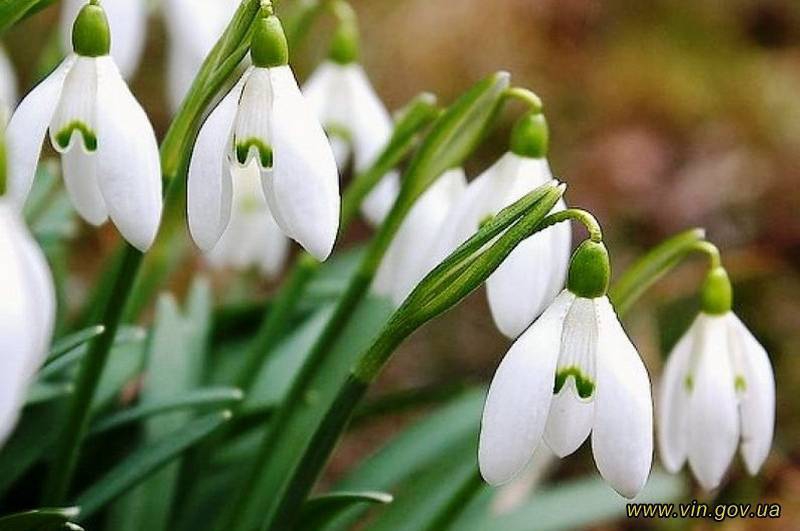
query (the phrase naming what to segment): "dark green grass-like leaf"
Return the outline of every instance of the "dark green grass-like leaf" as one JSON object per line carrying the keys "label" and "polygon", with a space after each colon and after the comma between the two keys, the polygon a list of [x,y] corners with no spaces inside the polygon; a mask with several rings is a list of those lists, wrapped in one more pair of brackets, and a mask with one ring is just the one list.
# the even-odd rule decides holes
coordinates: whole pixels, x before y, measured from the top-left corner
{"label": "dark green grass-like leaf", "polygon": [[298,528],[308,531],[320,530],[325,523],[343,511],[355,505],[361,505],[390,504],[393,500],[393,495],[384,492],[374,491],[362,491],[358,492],[334,492],[318,496],[310,499],[304,504],[299,519]]}
{"label": "dark green grass-like leaf", "polygon": [[67,523],[74,519],[80,511],[75,507],[68,508],[46,508],[17,513],[0,518],[0,531],[54,531],[67,529],[76,530],[82,529],[79,526],[72,524],[68,527]]}

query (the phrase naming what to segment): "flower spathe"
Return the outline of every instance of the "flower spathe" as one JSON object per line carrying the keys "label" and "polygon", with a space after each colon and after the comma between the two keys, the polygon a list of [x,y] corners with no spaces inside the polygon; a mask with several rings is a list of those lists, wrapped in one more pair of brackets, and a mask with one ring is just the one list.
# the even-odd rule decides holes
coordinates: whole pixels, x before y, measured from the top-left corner
{"label": "flower spathe", "polygon": [[[328,59],[318,66],[303,86],[302,90],[321,122],[329,137],[339,169],[343,170],[352,156],[355,172],[362,172],[372,163],[391,136],[393,123],[389,113],[372,86],[362,66],[355,62],[343,64]],[[362,212],[367,220],[374,225],[380,224],[392,206],[400,188],[399,174],[394,170],[385,175],[372,191],[366,196],[362,205]]]}
{"label": "flower spathe", "polygon": [[259,168],[255,163],[243,168],[233,167],[232,192],[232,206],[230,223],[217,243],[207,256],[212,266],[216,268],[231,267],[238,270],[254,267],[268,277],[273,277],[280,273],[289,253],[289,242],[272,217],[261,189]]}
{"label": "flower spathe", "polygon": [[768,455],[773,437],[775,414],[775,384],[773,371],[766,351],[734,313],[729,311],[718,316],[701,312],[670,354],[660,383],[657,410],[659,453],[666,470],[677,472],[687,460],[694,475],[705,490],[712,490],[719,485],[738,448],[749,473],[755,475]]}
{"label": "flower spathe", "polygon": [[232,166],[245,167],[255,163],[260,170],[263,192],[272,215],[284,234],[298,242],[317,259],[324,260],[331,254],[338,230],[340,205],[338,174],[332,151],[321,125],[301,93],[289,65],[271,67],[250,67],[231,91],[227,94],[210,115],[201,129],[193,151],[188,178],[188,216],[190,231],[197,245],[204,250],[212,249],[222,235],[230,220],[232,201]]}
{"label": "flower spathe", "polygon": [[[563,288],[569,260],[571,244],[571,231],[569,223],[563,222],[537,233],[520,244],[487,280],[487,294],[492,315],[499,330],[508,337],[515,338],[526,329]],[[527,157],[508,152],[472,182],[452,210],[447,223],[442,225],[437,238],[439,249],[436,255],[440,260],[471,236],[483,222],[539,186],[551,181],[553,177],[546,159]],[[553,212],[561,211],[567,207],[560,199]]]}
{"label": "flower spathe", "polygon": [[574,452],[591,433],[593,455],[600,474],[619,493],[631,499],[641,490],[649,474],[652,458],[652,408],[649,377],[636,349],[625,333],[607,297],[582,298],[564,289],[545,311],[514,343],[499,366],[490,387],[483,412],[479,446],[479,462],[481,474],[489,484],[498,485],[510,481],[525,467],[536,447],[544,441],[560,458]]}
{"label": "flower spathe", "polygon": [[[102,5],[107,16],[109,25],[113,35],[111,54],[121,73],[127,79],[132,76],[139,64],[143,53],[146,40],[147,20],[147,0],[103,0]],[[61,2],[60,30],[64,50],[71,51],[72,47],[71,40],[72,24],[82,7],[87,4],[87,0],[65,0]]]}
{"label": "flower spathe", "polygon": [[52,333],[55,316],[55,294],[51,273],[43,254],[25,226],[16,207],[5,197],[0,197],[0,276],[3,280],[0,284],[0,371],[0,443],[5,441],[13,429],[25,401],[27,390],[36,372],[46,358]]}
{"label": "flower spathe", "polygon": [[7,129],[7,141],[9,156],[9,193],[20,209],[25,202],[33,181],[45,134],[49,128],[51,145],[61,154],[63,178],[69,195],[78,213],[91,224],[100,225],[110,217],[125,239],[144,252],[153,242],[159,225],[162,207],[162,188],[158,147],[153,129],[144,111],[130,91],[110,56],[87,57],[72,53],[43,81],[25,97],[12,117]]}
{"label": "flower spathe", "polygon": [[466,176],[462,168],[455,168],[445,172],[429,187],[415,203],[402,223],[385,254],[374,280],[372,289],[377,294],[389,297],[398,307],[424,276],[435,264],[431,263],[431,259],[438,227],[447,220],[451,206],[456,203],[467,187]]}

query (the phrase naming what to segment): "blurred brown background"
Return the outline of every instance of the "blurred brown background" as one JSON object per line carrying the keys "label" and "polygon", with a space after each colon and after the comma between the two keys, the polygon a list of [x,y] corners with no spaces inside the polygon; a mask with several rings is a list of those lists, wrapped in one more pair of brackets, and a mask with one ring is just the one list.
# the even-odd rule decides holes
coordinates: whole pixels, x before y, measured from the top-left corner
{"label": "blurred brown background", "polygon": [[[800,373],[796,358],[800,349],[800,26],[800,3],[795,0],[741,0],[688,2],[679,0],[622,1],[562,0],[353,0],[363,33],[363,62],[381,97],[394,110],[422,90],[432,91],[445,103],[482,76],[499,68],[512,73],[513,84],[530,87],[543,97],[551,128],[551,163],[557,175],[569,185],[568,202],[593,210],[603,223],[617,272],[650,246],[674,232],[694,226],[707,227],[709,238],[723,250],[723,259],[735,283],[735,308],[770,351],[778,384],[777,432],[772,454],[758,478],[747,478],[738,462],[717,501],[780,501],[785,515],[779,522],[730,520],[720,524],[692,524],[701,529],[793,529],[800,528]],[[476,294],[455,310],[431,324],[404,345],[378,385],[378,393],[446,385],[456,381],[487,382],[508,344],[494,329],[482,294]],[[704,265],[698,257],[657,285],[626,319],[626,326],[640,348],[654,380],[660,374],[661,358],[692,318],[695,294]],[[150,30],[146,60],[132,85],[161,133],[168,123],[163,84],[164,26],[156,19]],[[29,87],[36,75],[36,59],[46,45],[57,14],[53,8],[11,31],[5,39],[24,87]],[[415,415],[402,416],[361,428],[347,438],[330,468],[332,478],[375,447]],[[321,21],[293,57],[298,74],[305,75],[324,56],[331,25]],[[473,177],[505,150],[509,126],[519,108],[510,107],[499,126],[467,168]],[[595,473],[586,447],[555,470],[556,478]],[[113,244],[113,232],[100,237],[87,234],[85,247]],[[353,240],[367,235],[364,226],[355,229]]]}

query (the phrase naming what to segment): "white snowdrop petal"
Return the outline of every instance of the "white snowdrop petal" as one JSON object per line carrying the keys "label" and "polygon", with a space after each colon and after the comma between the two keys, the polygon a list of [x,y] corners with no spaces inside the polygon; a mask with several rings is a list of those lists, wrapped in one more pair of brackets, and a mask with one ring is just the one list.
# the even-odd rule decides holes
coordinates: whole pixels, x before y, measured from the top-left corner
{"label": "white snowdrop petal", "polygon": [[550,449],[560,458],[566,457],[576,451],[583,443],[590,433],[594,419],[594,400],[580,400],[574,387],[574,382],[571,378],[553,398],[548,415],[544,435],[544,439]]}
{"label": "white snowdrop petal", "polygon": [[742,369],[744,383],[744,389],[740,391],[741,439],[740,451],[748,472],[752,475],[756,474],[767,457],[771,447],[775,421],[775,384],[774,373],[767,352],[736,315],[729,313],[729,335],[732,349],[739,349],[741,353]]}
{"label": "white snowdrop petal", "polygon": [[262,177],[266,199],[276,220],[286,234],[294,239],[319,260],[325,260],[332,250],[338,231],[340,208],[338,173],[330,146],[320,124],[300,92],[291,69],[287,66],[269,69],[273,89],[272,126],[274,160],[272,172],[265,173]]}
{"label": "white snowdrop petal", "polygon": [[25,97],[16,110],[7,126],[6,135],[6,143],[8,158],[8,196],[21,208],[24,204],[32,184],[45,135],[58,103],[64,81],[76,58],[71,54],[57,68]]}
{"label": "white snowdrop petal", "polygon": [[264,214],[265,240],[261,245],[260,262],[260,271],[268,277],[275,277],[281,272],[288,257],[289,253],[289,240],[282,232],[267,209]]}
{"label": "white snowdrop petal", "polygon": [[500,364],[490,386],[483,412],[478,452],[480,472],[485,480],[493,486],[509,482],[523,469],[541,440],[552,396],[553,380],[565,315],[575,296],[565,290],[557,298],[551,306],[512,346]]}
{"label": "white snowdrop petal", "polygon": [[83,219],[96,226],[103,224],[108,218],[106,206],[97,181],[97,160],[95,154],[86,153],[83,149],[74,148],[62,155],[62,174],[68,194],[74,206]]}
{"label": "white snowdrop petal", "polygon": [[229,155],[232,145],[231,137],[233,124],[241,91],[248,74],[246,73],[210,114],[201,128],[194,146],[188,171],[187,192],[187,213],[189,229],[195,243],[204,251],[208,251],[214,247],[223,235],[231,219],[232,197],[231,166]]}
{"label": "white snowdrop petal", "polygon": [[[570,222],[562,222],[553,226],[545,231],[550,233],[551,254],[552,258],[549,265],[550,277],[550,284],[548,289],[548,293],[557,293],[565,286],[572,249],[572,230]],[[554,213],[562,211],[567,208],[566,203],[561,198],[551,212]]]}
{"label": "white snowdrop petal", "polygon": [[353,100],[353,111],[350,117],[351,121],[349,127],[351,132],[354,152],[354,167],[357,172],[363,171],[371,164],[383,148],[391,135],[393,127],[391,116],[371,85],[361,65],[354,63],[346,66],[346,75],[350,93]]}
{"label": "white snowdrop petal", "polygon": [[250,73],[242,89],[238,109],[234,123],[234,157],[237,164],[242,167],[248,166],[255,161],[263,170],[272,168],[273,152],[271,126],[271,116],[273,112],[273,97],[270,72],[267,68],[250,68]]}
{"label": "white snowdrop petal", "polygon": [[688,460],[693,473],[704,489],[712,490],[718,486],[735,453],[739,437],[739,414],[732,367],[730,361],[730,348],[725,317],[702,315],[697,317],[702,320],[695,345],[695,366],[692,377],[692,388],[690,394],[688,427],[689,431],[688,450]]}
{"label": "white snowdrop petal", "polygon": [[308,103],[323,125],[327,122],[326,112],[332,105],[332,101],[337,95],[341,93],[341,87],[335,87],[337,74],[341,78],[340,73],[336,65],[330,61],[324,61],[312,72],[302,87],[302,92]]}
{"label": "white snowdrop petal", "polygon": [[[130,78],[134,72],[140,61],[146,39],[147,13],[146,0],[104,0],[102,4],[107,17],[111,34],[111,55],[125,78]],[[80,9],[87,4],[86,0],[65,0],[61,4],[60,30],[63,48],[67,52],[72,52],[72,44],[71,40],[73,23]]]}
{"label": "white snowdrop petal", "polygon": [[81,149],[87,153],[95,151],[97,146],[97,101],[98,69],[99,59],[77,56],[73,65],[65,78],[58,105],[53,115],[50,127],[50,140],[54,149],[61,153],[65,153],[75,149]]}
{"label": "white snowdrop petal", "polygon": [[656,404],[657,424],[657,432],[661,461],[665,468],[672,473],[678,472],[686,461],[688,450],[688,433],[690,374],[691,355],[695,348],[695,340],[702,319],[696,319],[688,330],[677,343],[668,357],[659,383],[658,400]]}
{"label": "white snowdrop petal", "polygon": [[362,214],[368,223],[374,227],[376,227],[380,225],[393,207],[400,190],[400,176],[398,171],[391,171],[385,175],[362,201],[361,210]]}
{"label": "white snowdrop petal", "polygon": [[457,200],[466,188],[466,177],[462,168],[455,168],[447,171],[434,182],[415,203],[395,235],[379,268],[374,289],[376,293],[389,296],[398,307],[419,282],[435,265],[429,262],[437,228],[447,219],[450,205]]}
{"label": "white snowdrop petal", "polygon": [[0,45],[0,112],[11,111],[17,103],[17,78],[12,65],[3,47]]}
{"label": "white snowdrop petal", "polygon": [[647,480],[651,469],[653,448],[653,418],[650,382],[646,369],[635,347],[627,336],[607,298],[597,299],[600,328],[597,356],[598,372],[595,402],[595,422],[592,434],[592,450],[596,464],[601,475],[619,494],[631,499],[638,494]]}
{"label": "white snowdrop petal", "polygon": [[146,251],[155,239],[160,220],[162,207],[162,185],[158,147],[153,129],[144,111],[131,93],[110,57],[98,58],[98,102],[97,107],[98,139],[97,160],[98,182],[111,218],[124,238],[139,250]]}

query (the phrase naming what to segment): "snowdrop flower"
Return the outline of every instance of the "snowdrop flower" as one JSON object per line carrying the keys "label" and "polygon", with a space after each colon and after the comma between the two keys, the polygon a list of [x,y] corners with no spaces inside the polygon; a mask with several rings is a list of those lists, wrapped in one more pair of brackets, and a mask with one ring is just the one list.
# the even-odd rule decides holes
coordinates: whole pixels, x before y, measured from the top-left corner
{"label": "snowdrop flower", "polygon": [[[521,119],[512,133],[510,151],[471,183],[456,206],[452,210],[437,236],[438,246],[435,263],[440,261],[473,234],[481,224],[537,187],[551,181],[553,177],[545,156],[547,149],[547,127],[542,114],[529,114]],[[565,280],[571,245],[571,232],[569,224],[564,222],[536,234],[519,245],[487,281],[487,294],[492,315],[499,330],[508,337],[515,338],[526,329],[562,289]],[[564,210],[565,205],[562,199],[554,208],[553,212]]]}
{"label": "snowdrop flower", "polygon": [[[354,170],[358,173],[364,171],[373,162],[391,136],[393,125],[391,117],[372,86],[362,66],[356,62],[358,52],[357,33],[354,20],[341,25],[334,38],[329,59],[322,63],[311,75],[301,90],[313,107],[328,134],[339,169],[344,170],[352,155]],[[395,170],[385,176],[363,201],[362,212],[367,220],[374,225],[379,225],[391,209],[400,187],[399,175]]]}
{"label": "snowdrop flower", "polygon": [[[104,0],[102,4],[107,16],[109,25],[114,38],[111,48],[111,55],[123,76],[127,79],[131,77],[140,63],[146,39],[147,21],[147,0]],[[71,50],[72,24],[81,9],[87,2],[86,0],[64,0],[61,4],[60,25],[62,41],[64,50]]]}
{"label": "snowdrop flower", "polygon": [[52,276],[43,254],[25,226],[15,205],[4,195],[0,200],[0,299],[0,400],[0,443],[4,442],[13,430],[25,401],[28,387],[37,371],[46,358],[52,333],[55,315],[55,297]]}
{"label": "snowdrop flower", "polygon": [[434,266],[430,262],[434,245],[437,229],[448,217],[449,210],[467,188],[465,173],[461,167],[445,171],[415,203],[398,230],[384,256],[377,273],[372,288],[375,293],[390,298],[398,307],[424,276]]}
{"label": "snowdrop flower", "polygon": [[177,111],[190,87],[204,60],[222,34],[240,2],[239,0],[162,0],[169,43],[167,54],[168,67],[166,75],[168,101],[173,112]]}
{"label": "snowdrop flower", "polygon": [[131,93],[109,54],[110,40],[107,22],[102,8],[94,3],[86,4],[76,19],[73,31],[74,51],[41,83],[25,97],[12,117],[8,127],[9,169],[9,194],[20,209],[30,191],[45,134],[49,127],[51,145],[62,155],[62,171],[68,193],[79,214],[92,225],[101,225],[110,217],[121,233],[131,244],[143,251],[149,248],[155,237],[161,216],[162,202],[159,154],[154,132],[144,111]]}
{"label": "snowdrop flower", "polygon": [[257,164],[252,164],[244,169],[234,168],[232,183],[232,208],[230,222],[220,239],[208,255],[209,262],[216,268],[230,267],[241,270],[256,266],[267,277],[273,277],[280,273],[288,255],[289,243],[271,215],[261,189],[260,174]]}
{"label": "snowdrop flower", "polygon": [[11,63],[8,58],[3,48],[0,45],[0,125],[5,126],[7,119],[16,103],[17,99],[17,79]]}
{"label": "snowdrop flower", "polygon": [[603,244],[586,240],[574,253],[570,267],[568,285],[538,319],[516,340],[498,368],[490,387],[484,408],[479,445],[480,472],[489,484],[498,485],[510,481],[523,469],[542,439],[557,456],[563,457],[575,451],[591,433],[594,460],[602,477],[619,493],[631,499],[640,491],[648,477],[652,458],[652,407],[648,374],[636,350],[623,329],[606,295],[609,272],[608,255]]}
{"label": "snowdrop flower", "polygon": [[676,473],[687,460],[694,475],[705,490],[712,490],[718,486],[738,447],[748,472],[753,475],[757,473],[769,453],[773,436],[775,413],[775,380],[767,352],[731,310],[731,286],[723,267],[715,267],[709,274],[703,289],[702,311],[674,348],[667,361],[660,385],[657,415],[660,456],[665,468]]}
{"label": "snowdrop flower", "polygon": [[229,223],[233,199],[231,168],[256,164],[260,170],[263,189],[271,214],[284,234],[298,242],[317,259],[324,260],[329,256],[337,235],[340,206],[337,169],[331,149],[322,127],[300,92],[288,62],[287,42],[277,17],[269,16],[258,21],[252,41],[251,55],[254,65],[245,72],[237,84],[223,99],[210,115],[201,129],[193,152],[188,174],[188,216],[190,232],[200,249],[210,250],[219,240]]}

